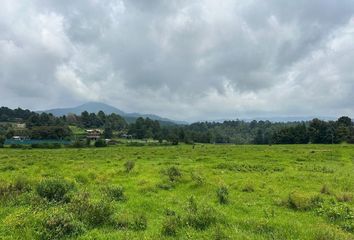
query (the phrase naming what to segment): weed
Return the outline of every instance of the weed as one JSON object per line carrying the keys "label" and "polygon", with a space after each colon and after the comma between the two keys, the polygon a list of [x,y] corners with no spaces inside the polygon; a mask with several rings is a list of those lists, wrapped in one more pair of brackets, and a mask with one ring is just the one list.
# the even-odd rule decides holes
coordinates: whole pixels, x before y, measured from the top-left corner
{"label": "weed", "polygon": [[169,179],[171,182],[175,182],[179,180],[180,179],[182,175],[180,170],[176,167],[174,166],[167,169],[167,175]]}
{"label": "weed", "polygon": [[58,179],[55,178],[51,179],[45,179],[40,182],[36,187],[36,191],[39,196],[51,202],[57,202],[68,201],[68,195],[69,191],[73,189],[73,185],[65,180],[63,179]]}
{"label": "weed", "polygon": [[55,213],[50,213],[45,219],[42,224],[43,229],[41,233],[41,238],[44,239],[52,240],[65,238],[69,237],[73,237],[77,236],[81,234],[85,231],[84,225],[80,222],[74,219],[74,217],[70,214],[63,212],[53,212]]}
{"label": "weed", "polygon": [[337,201],[342,202],[351,202],[353,199],[353,195],[352,193],[344,192],[346,193],[342,193],[337,195],[336,196]]}
{"label": "weed", "polygon": [[180,217],[174,212],[172,211],[168,211],[162,225],[162,234],[166,236],[176,236],[180,227],[182,222]]}
{"label": "weed", "polygon": [[310,196],[303,193],[297,192],[291,192],[293,193],[289,194],[287,202],[289,207],[295,210],[304,211],[309,210],[313,208],[323,201],[318,195],[314,196]]}
{"label": "weed", "polygon": [[89,200],[89,194],[83,194],[78,197],[72,200],[70,204],[70,209],[81,221],[85,222],[91,226],[96,227],[111,222],[113,213],[113,209],[110,203],[102,201],[93,202]]}
{"label": "weed", "polygon": [[107,196],[109,198],[112,200],[119,201],[125,201],[126,199],[124,192],[124,188],[121,186],[109,186],[104,189],[104,192]]}
{"label": "weed", "polygon": [[324,194],[330,195],[331,193],[331,191],[328,185],[324,184],[321,189],[320,191],[323,195]]}
{"label": "weed", "polygon": [[254,187],[252,183],[248,183],[242,187],[242,192],[249,192],[247,193],[254,192],[255,191]]}
{"label": "weed", "polygon": [[228,197],[229,195],[229,191],[227,186],[223,185],[221,186],[219,186],[216,191],[218,200],[220,204],[227,204],[229,201]]}
{"label": "weed", "polygon": [[143,214],[139,214],[135,216],[134,215],[133,221],[131,225],[131,229],[137,231],[143,231],[147,229],[147,219],[145,215]]}
{"label": "weed", "polygon": [[197,173],[193,172],[191,173],[191,177],[194,182],[196,186],[201,186],[205,184],[205,180],[204,177]]}
{"label": "weed", "polygon": [[135,161],[130,160],[126,162],[125,161],[124,168],[125,166],[125,171],[128,173],[132,171],[135,166]]}

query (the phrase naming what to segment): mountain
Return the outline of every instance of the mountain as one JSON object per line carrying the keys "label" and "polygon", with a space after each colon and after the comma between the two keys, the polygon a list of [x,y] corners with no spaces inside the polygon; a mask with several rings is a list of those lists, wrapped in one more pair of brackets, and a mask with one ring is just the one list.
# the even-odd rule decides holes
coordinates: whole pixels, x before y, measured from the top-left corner
{"label": "mountain", "polygon": [[131,123],[135,121],[138,117],[148,118],[159,121],[162,125],[181,124],[188,124],[185,122],[172,120],[170,119],[151,114],[131,113],[127,113],[117,108],[107,104],[99,102],[89,102],[79,106],[70,108],[59,108],[41,111],[40,112],[52,113],[55,116],[61,116],[69,114],[74,114],[79,115],[83,112],[86,111],[90,113],[97,113],[102,110],[106,114],[110,114],[115,113],[125,118],[127,122]]}

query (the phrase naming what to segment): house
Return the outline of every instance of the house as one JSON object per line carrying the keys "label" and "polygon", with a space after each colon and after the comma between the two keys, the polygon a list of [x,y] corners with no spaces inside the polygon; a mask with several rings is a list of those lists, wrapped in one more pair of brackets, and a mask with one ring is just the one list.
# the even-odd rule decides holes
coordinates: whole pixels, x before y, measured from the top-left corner
{"label": "house", "polygon": [[22,141],[28,139],[30,139],[26,136],[14,136],[13,135],[12,140],[18,141]]}
{"label": "house", "polygon": [[95,141],[101,138],[102,132],[100,129],[89,129],[87,130],[86,131],[86,138],[90,140],[94,140]]}
{"label": "house", "polygon": [[133,136],[128,134],[122,134],[121,136],[122,138],[131,139],[133,138]]}

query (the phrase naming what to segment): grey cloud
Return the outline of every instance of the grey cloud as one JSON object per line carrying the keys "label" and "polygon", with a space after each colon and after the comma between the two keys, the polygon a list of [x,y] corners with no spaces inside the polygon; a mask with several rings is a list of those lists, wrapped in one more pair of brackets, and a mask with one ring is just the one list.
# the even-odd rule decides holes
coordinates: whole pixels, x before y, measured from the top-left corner
{"label": "grey cloud", "polygon": [[0,94],[10,97],[2,103],[12,106],[19,105],[36,109],[40,108],[72,105],[89,100],[102,100],[128,111],[150,112],[180,119],[211,119],[241,115],[328,114],[353,114],[351,93],[354,89],[353,72],[351,65],[354,55],[349,43],[354,37],[354,2],[350,0],[283,1],[279,0],[263,1],[202,0],[194,1],[178,0],[174,1],[160,0],[153,1],[133,0],[73,1],[35,0],[23,2],[4,0],[4,6],[0,12],[0,81],[1,85]]}

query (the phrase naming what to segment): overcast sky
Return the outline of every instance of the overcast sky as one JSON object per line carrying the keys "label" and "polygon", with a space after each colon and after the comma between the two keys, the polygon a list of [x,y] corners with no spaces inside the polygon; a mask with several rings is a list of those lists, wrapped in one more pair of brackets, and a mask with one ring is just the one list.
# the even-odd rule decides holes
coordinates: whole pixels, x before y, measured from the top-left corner
{"label": "overcast sky", "polygon": [[180,120],[223,119],[228,118],[266,116],[332,116],[349,115],[354,117],[354,0],[348,0],[194,0],[76,0],[31,0],[25,1],[1,0],[0,17],[0,105],[29,108],[33,110],[73,106],[89,101],[102,101],[128,112],[153,113]]}

